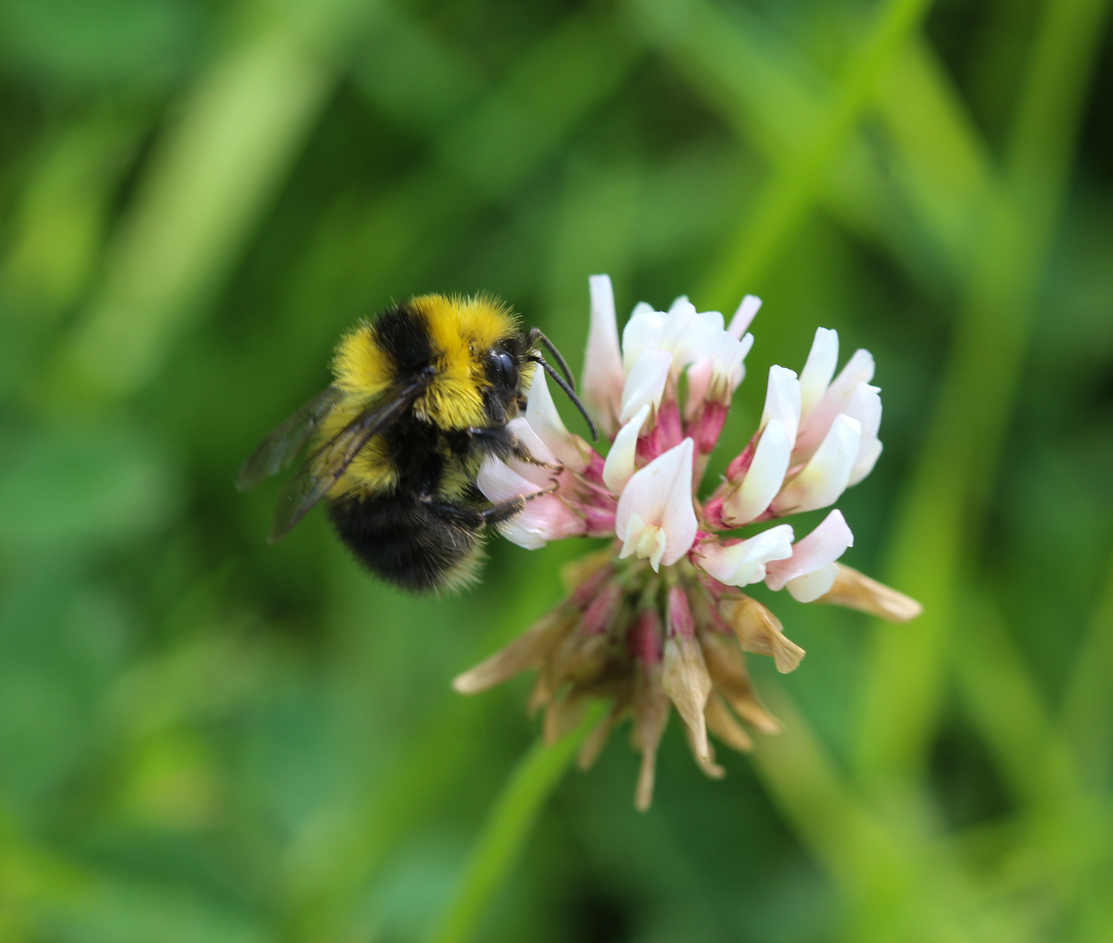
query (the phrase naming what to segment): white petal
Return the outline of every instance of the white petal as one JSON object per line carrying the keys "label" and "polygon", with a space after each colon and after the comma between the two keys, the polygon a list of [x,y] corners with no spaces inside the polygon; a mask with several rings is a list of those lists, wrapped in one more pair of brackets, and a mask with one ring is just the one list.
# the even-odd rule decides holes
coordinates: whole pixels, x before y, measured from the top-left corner
{"label": "white petal", "polygon": [[[552,455],[561,463],[577,472],[582,472],[587,466],[586,444],[567,430],[551,396],[544,372],[537,369],[530,389],[525,417],[530,427],[545,444]],[[543,461],[553,461],[535,453],[535,457]]]}
{"label": "white petal", "polygon": [[644,351],[659,348],[661,335],[667,316],[662,312],[655,311],[652,307],[640,301],[635,307],[633,312],[623,331],[622,338],[622,363],[624,371],[628,376],[634,364]]}
{"label": "white petal", "polygon": [[754,343],[754,336],[748,332],[740,339],[741,349],[741,355],[738,363],[734,370],[732,381],[733,388],[737,388],[742,381],[745,375],[745,369],[744,360],[752,348]]}
{"label": "white petal", "polygon": [[857,420],[841,414],[836,419],[824,441],[804,468],[785,486],[772,503],[772,508],[777,514],[798,513],[828,506],[838,499],[848,484],[851,472],[857,460],[860,441],[860,426]]}
{"label": "white petal", "polygon": [[853,543],[853,536],[841,512],[835,509],[812,532],[794,545],[792,556],[786,560],[770,563],[767,567],[766,585],[773,590],[779,590],[790,580],[813,572],[835,562]]}
{"label": "white petal", "polygon": [[618,534],[624,542],[619,558],[626,558],[635,554],[640,558],[648,558],[654,571],[658,572],[667,547],[667,538],[663,527],[646,522],[640,515],[634,513],[628,522],[625,533]]}
{"label": "white petal", "polygon": [[843,413],[858,420],[861,426],[863,442],[877,437],[882,416],[882,406],[880,396],[880,388],[863,382],[854,391]]}
{"label": "white petal", "polygon": [[838,571],[838,564],[831,563],[812,572],[795,578],[786,582],[786,587],[790,594],[797,600],[805,603],[812,602],[826,594],[834,584]]}
{"label": "white petal", "polygon": [[583,398],[603,425],[611,430],[618,411],[624,375],[619,347],[613,289],[609,275],[594,275],[589,277],[591,301],[591,317],[588,343],[585,355],[583,381]]}
{"label": "white petal", "polygon": [[661,562],[671,566],[692,547],[698,528],[692,500],[692,475],[693,441],[688,437],[679,445],[664,453],[632,476],[621,495],[616,512],[615,531],[619,538],[628,544],[631,536],[631,523],[636,516],[646,526],[659,526],[665,533],[666,543]]}
{"label": "white petal", "polygon": [[[520,416],[508,422],[507,427],[518,439],[521,444],[539,461],[551,464],[557,464],[557,458],[540,438],[526,419]],[[522,478],[534,484],[534,490],[543,489],[550,483],[556,473],[551,469],[510,458],[505,463]]]}
{"label": "white petal", "polygon": [[630,420],[644,404],[649,404],[654,410],[659,406],[669,374],[673,358],[671,353],[657,349],[650,349],[642,352],[632,366],[627,377],[623,391],[619,421],[624,424]]}
{"label": "white petal", "polygon": [[792,556],[793,528],[787,524],[782,524],[746,540],[726,547],[713,541],[701,545],[699,551],[701,568],[726,585],[745,586],[765,579],[767,566],[772,561],[785,560]]}
{"label": "white petal", "polygon": [[862,428],[862,434],[857,458],[848,482],[848,486],[858,483],[869,474],[880,455],[882,446],[877,437],[882,415],[882,407],[879,388],[862,382],[855,390],[845,411],[846,414],[858,420]]}
{"label": "white petal", "polygon": [[743,299],[731,320],[728,330],[731,335],[740,339],[746,332],[762,305],[762,301],[759,297],[747,294]]}
{"label": "white petal", "polygon": [[868,448],[860,450],[858,460],[854,467],[848,480],[848,487],[855,485],[869,475],[876,463],[882,452],[883,446],[879,440],[874,440]]}
{"label": "white petal", "polygon": [[537,484],[528,480],[497,458],[489,455],[482,464],[476,479],[476,485],[485,497],[494,504],[502,503],[520,495],[531,493],[541,490]]}
{"label": "white petal", "polygon": [[692,305],[684,299],[678,299],[670,311],[661,334],[660,346],[674,354],[673,372],[676,377],[686,366],[704,359],[732,359],[739,342],[724,331],[722,314],[718,312],[697,313]]}
{"label": "white petal", "polygon": [[732,526],[740,526],[753,520],[767,509],[780,490],[789,467],[792,445],[785,432],[783,423],[777,419],[771,419],[767,424],[758,443],[751,464],[738,488],[728,494],[723,505],[723,518]]}
{"label": "white petal", "polygon": [[851,358],[820,400],[800,425],[796,446],[796,461],[802,461],[811,456],[827,434],[836,416],[844,412],[859,384],[870,382],[874,372],[874,363],[871,353],[861,348]]}
{"label": "white petal", "polygon": [[772,419],[778,419],[783,425],[786,436],[790,442],[795,443],[799,424],[801,401],[800,384],[795,372],[777,365],[770,366],[766,398],[761,421],[762,426]]}
{"label": "white petal", "polygon": [[834,375],[838,359],[838,336],[836,331],[819,327],[817,331],[804,368],[800,375],[801,393],[801,416],[806,418],[826,392]]}
{"label": "white petal", "polygon": [[607,456],[602,475],[605,484],[613,494],[620,494],[634,472],[637,441],[641,430],[650,413],[650,404],[644,404],[629,422],[624,425],[618,432]]}

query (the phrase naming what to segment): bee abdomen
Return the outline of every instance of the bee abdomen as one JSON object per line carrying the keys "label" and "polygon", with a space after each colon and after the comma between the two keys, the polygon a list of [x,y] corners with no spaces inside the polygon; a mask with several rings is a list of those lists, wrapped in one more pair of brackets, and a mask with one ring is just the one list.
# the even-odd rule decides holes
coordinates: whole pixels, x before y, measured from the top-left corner
{"label": "bee abdomen", "polygon": [[362,496],[342,499],[330,504],[330,516],[339,536],[359,562],[381,578],[409,590],[432,590],[455,586],[468,581],[474,570],[479,551],[479,538],[476,531],[448,522],[436,516],[413,494],[395,493],[378,497]]}

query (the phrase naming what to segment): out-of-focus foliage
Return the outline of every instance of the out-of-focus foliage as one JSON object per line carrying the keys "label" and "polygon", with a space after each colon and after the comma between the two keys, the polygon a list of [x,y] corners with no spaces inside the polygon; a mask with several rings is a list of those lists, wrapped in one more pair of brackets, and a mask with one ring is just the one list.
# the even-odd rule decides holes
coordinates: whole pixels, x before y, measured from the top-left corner
{"label": "out-of-focus foliage", "polygon": [[[0,939],[41,943],[340,943],[450,939],[557,941],[1100,941],[1113,934],[1113,49],[1104,0],[795,0],[623,0],[577,3],[554,0],[6,0],[0,21]],[[357,570],[316,513],[276,548],[264,543],[274,488],[236,495],[235,469],[265,432],[326,383],[330,344],[351,321],[417,291],[498,292],[573,356],[586,338],[588,273],[612,274],[622,309],[688,292],[700,307],[730,310],[745,290],[765,297],[747,381],[724,443],[738,447],[759,409],[769,363],[800,367],[817,323],[874,352],[885,394],[884,455],[876,472],[841,503],[859,539],[847,560],[923,600],[925,617],[906,626],[872,625],[856,614],[778,601],[788,631],[810,654],[791,678],[756,663],[759,688],[786,727],[750,757],[724,756],[729,778],[711,783],[692,766],[675,722],[666,737],[652,812],[633,812],[634,755],[616,739],[593,772],[559,784],[509,874],[496,870],[482,900],[461,890],[471,844],[536,727],[523,714],[526,682],[468,700],[450,693],[449,678],[518,632],[559,597],[558,566],[585,548],[570,543],[531,553],[492,542],[485,584],[465,597],[413,599],[384,588]]]}

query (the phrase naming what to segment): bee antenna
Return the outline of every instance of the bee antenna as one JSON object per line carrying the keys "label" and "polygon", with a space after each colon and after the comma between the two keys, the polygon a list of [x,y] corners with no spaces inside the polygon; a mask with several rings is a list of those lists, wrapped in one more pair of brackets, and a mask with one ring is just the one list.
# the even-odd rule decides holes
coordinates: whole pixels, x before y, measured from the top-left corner
{"label": "bee antenna", "polygon": [[574,377],[566,361],[551,341],[539,328],[533,327],[530,332],[531,347],[540,341],[551,355],[556,363],[560,368],[567,380],[567,384],[574,393],[576,386]]}
{"label": "bee antenna", "polygon": [[593,441],[598,441],[598,433],[596,425],[586,408],[567,381],[539,354],[535,352],[530,358],[534,362],[540,365],[545,371],[564,392],[578,409],[588,424]]}

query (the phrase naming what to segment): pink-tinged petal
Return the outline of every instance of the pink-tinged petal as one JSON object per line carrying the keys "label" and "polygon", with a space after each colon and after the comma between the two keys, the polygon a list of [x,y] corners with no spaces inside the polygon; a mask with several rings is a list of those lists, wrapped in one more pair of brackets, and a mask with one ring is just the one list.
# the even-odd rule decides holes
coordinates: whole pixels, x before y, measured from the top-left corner
{"label": "pink-tinged petal", "polygon": [[650,413],[651,406],[647,403],[642,406],[630,421],[625,424],[618,432],[607,456],[602,473],[603,480],[609,490],[614,494],[620,494],[635,470],[635,459],[638,437]]}
{"label": "pink-tinged petal", "polygon": [[714,399],[705,403],[694,426],[689,430],[696,442],[697,447],[700,453],[706,455],[711,453],[716,446],[727,417],[728,406]]}
{"label": "pink-tinged petal", "polygon": [[497,525],[499,531],[508,540],[527,549],[538,549],[549,541],[584,535],[586,528],[584,520],[569,509],[563,500],[553,494],[539,496],[527,502],[524,510],[507,521]]}
{"label": "pink-tinged petal", "polygon": [[657,349],[649,349],[642,352],[631,367],[623,390],[619,422],[625,424],[638,412],[643,405],[648,404],[655,410],[660,404],[673,358],[671,353]]}
{"label": "pink-tinged petal", "polygon": [[522,495],[537,495],[528,502],[524,510],[497,527],[504,537],[527,549],[537,549],[548,541],[583,534],[586,529],[585,521],[573,512],[563,501],[554,494],[538,495],[543,487],[527,479],[497,458],[488,457],[481,467],[476,482],[478,488],[489,501],[498,504]]}
{"label": "pink-tinged petal", "polygon": [[767,566],[766,585],[773,590],[780,590],[788,581],[812,572],[833,563],[853,544],[853,536],[841,512],[835,509],[813,531],[794,545],[792,556],[785,560],[772,563]]}
{"label": "pink-tinged petal", "polygon": [[850,475],[858,456],[860,440],[860,426],[857,420],[840,414],[836,419],[823,443],[800,472],[786,484],[770,506],[777,515],[798,513],[828,506],[838,499],[848,484]]}
{"label": "pink-tinged petal", "polygon": [[768,508],[780,490],[789,467],[792,445],[780,420],[771,419],[762,433],[749,468],[740,484],[729,492],[723,501],[722,519],[731,526],[740,526],[754,520]]}
{"label": "pink-tinged petal", "polygon": [[685,406],[685,420],[690,421],[696,414],[704,402],[711,384],[716,365],[713,359],[709,358],[693,363],[687,371],[688,385],[687,400]]}
{"label": "pink-tinged petal", "polygon": [[837,364],[839,347],[837,331],[820,327],[817,331],[804,368],[800,375],[801,393],[801,417],[807,417],[826,392],[834,375]]}
{"label": "pink-tinged petal", "polygon": [[871,354],[863,349],[859,349],[835,379],[826,392],[800,425],[793,461],[799,462],[807,460],[816,450],[827,435],[836,417],[844,412],[859,384],[870,382],[874,373],[874,362]]}
{"label": "pink-tinged petal", "polygon": [[609,275],[594,275],[589,277],[591,300],[591,317],[588,343],[585,355],[582,391],[585,402],[608,434],[613,431],[619,408],[624,376],[619,345],[613,289]]}
{"label": "pink-tinged petal", "polygon": [[[658,564],[671,565],[686,554],[694,542],[698,527],[692,500],[693,441],[688,438],[635,473],[626,485],[618,504],[615,523],[616,534],[624,543],[623,556],[636,552],[641,556],[657,556]],[[658,530],[664,535],[664,546],[659,545]]]}
{"label": "pink-tinged petal", "polygon": [[811,572],[789,580],[785,586],[788,591],[797,601],[806,603],[815,601],[827,593],[833,587],[838,571],[838,564],[832,563]]}
{"label": "pink-tinged petal", "polygon": [[663,312],[658,312],[645,302],[639,302],[635,307],[633,312],[623,331],[622,338],[622,365],[627,376],[643,352],[660,347],[661,334],[667,317]]}
{"label": "pink-tinged petal", "polygon": [[678,635],[693,638],[695,635],[693,618],[687,596],[682,586],[672,586],[669,590],[667,601],[667,636],[674,637]]}
{"label": "pink-tinged petal", "polygon": [[782,524],[746,540],[727,546],[711,541],[701,544],[696,552],[698,565],[713,577],[726,585],[745,586],[765,579],[768,565],[774,561],[785,560],[792,556],[793,528],[787,524]]}
{"label": "pink-tinged petal", "polygon": [[[553,400],[543,371],[537,370],[531,387],[525,417],[529,425],[560,463],[577,472],[583,472],[587,465],[590,448],[582,439],[567,430]],[[535,454],[538,459],[549,461]]]}
{"label": "pink-tinged petal", "polygon": [[801,400],[800,383],[794,371],[777,365],[770,366],[766,398],[760,426],[765,426],[771,419],[777,419],[782,423],[786,436],[790,442],[796,442],[800,418]]}
{"label": "pink-tinged petal", "polygon": [[743,337],[762,305],[762,301],[759,297],[748,294],[743,298],[730,323],[728,330],[731,335],[738,339]]}

